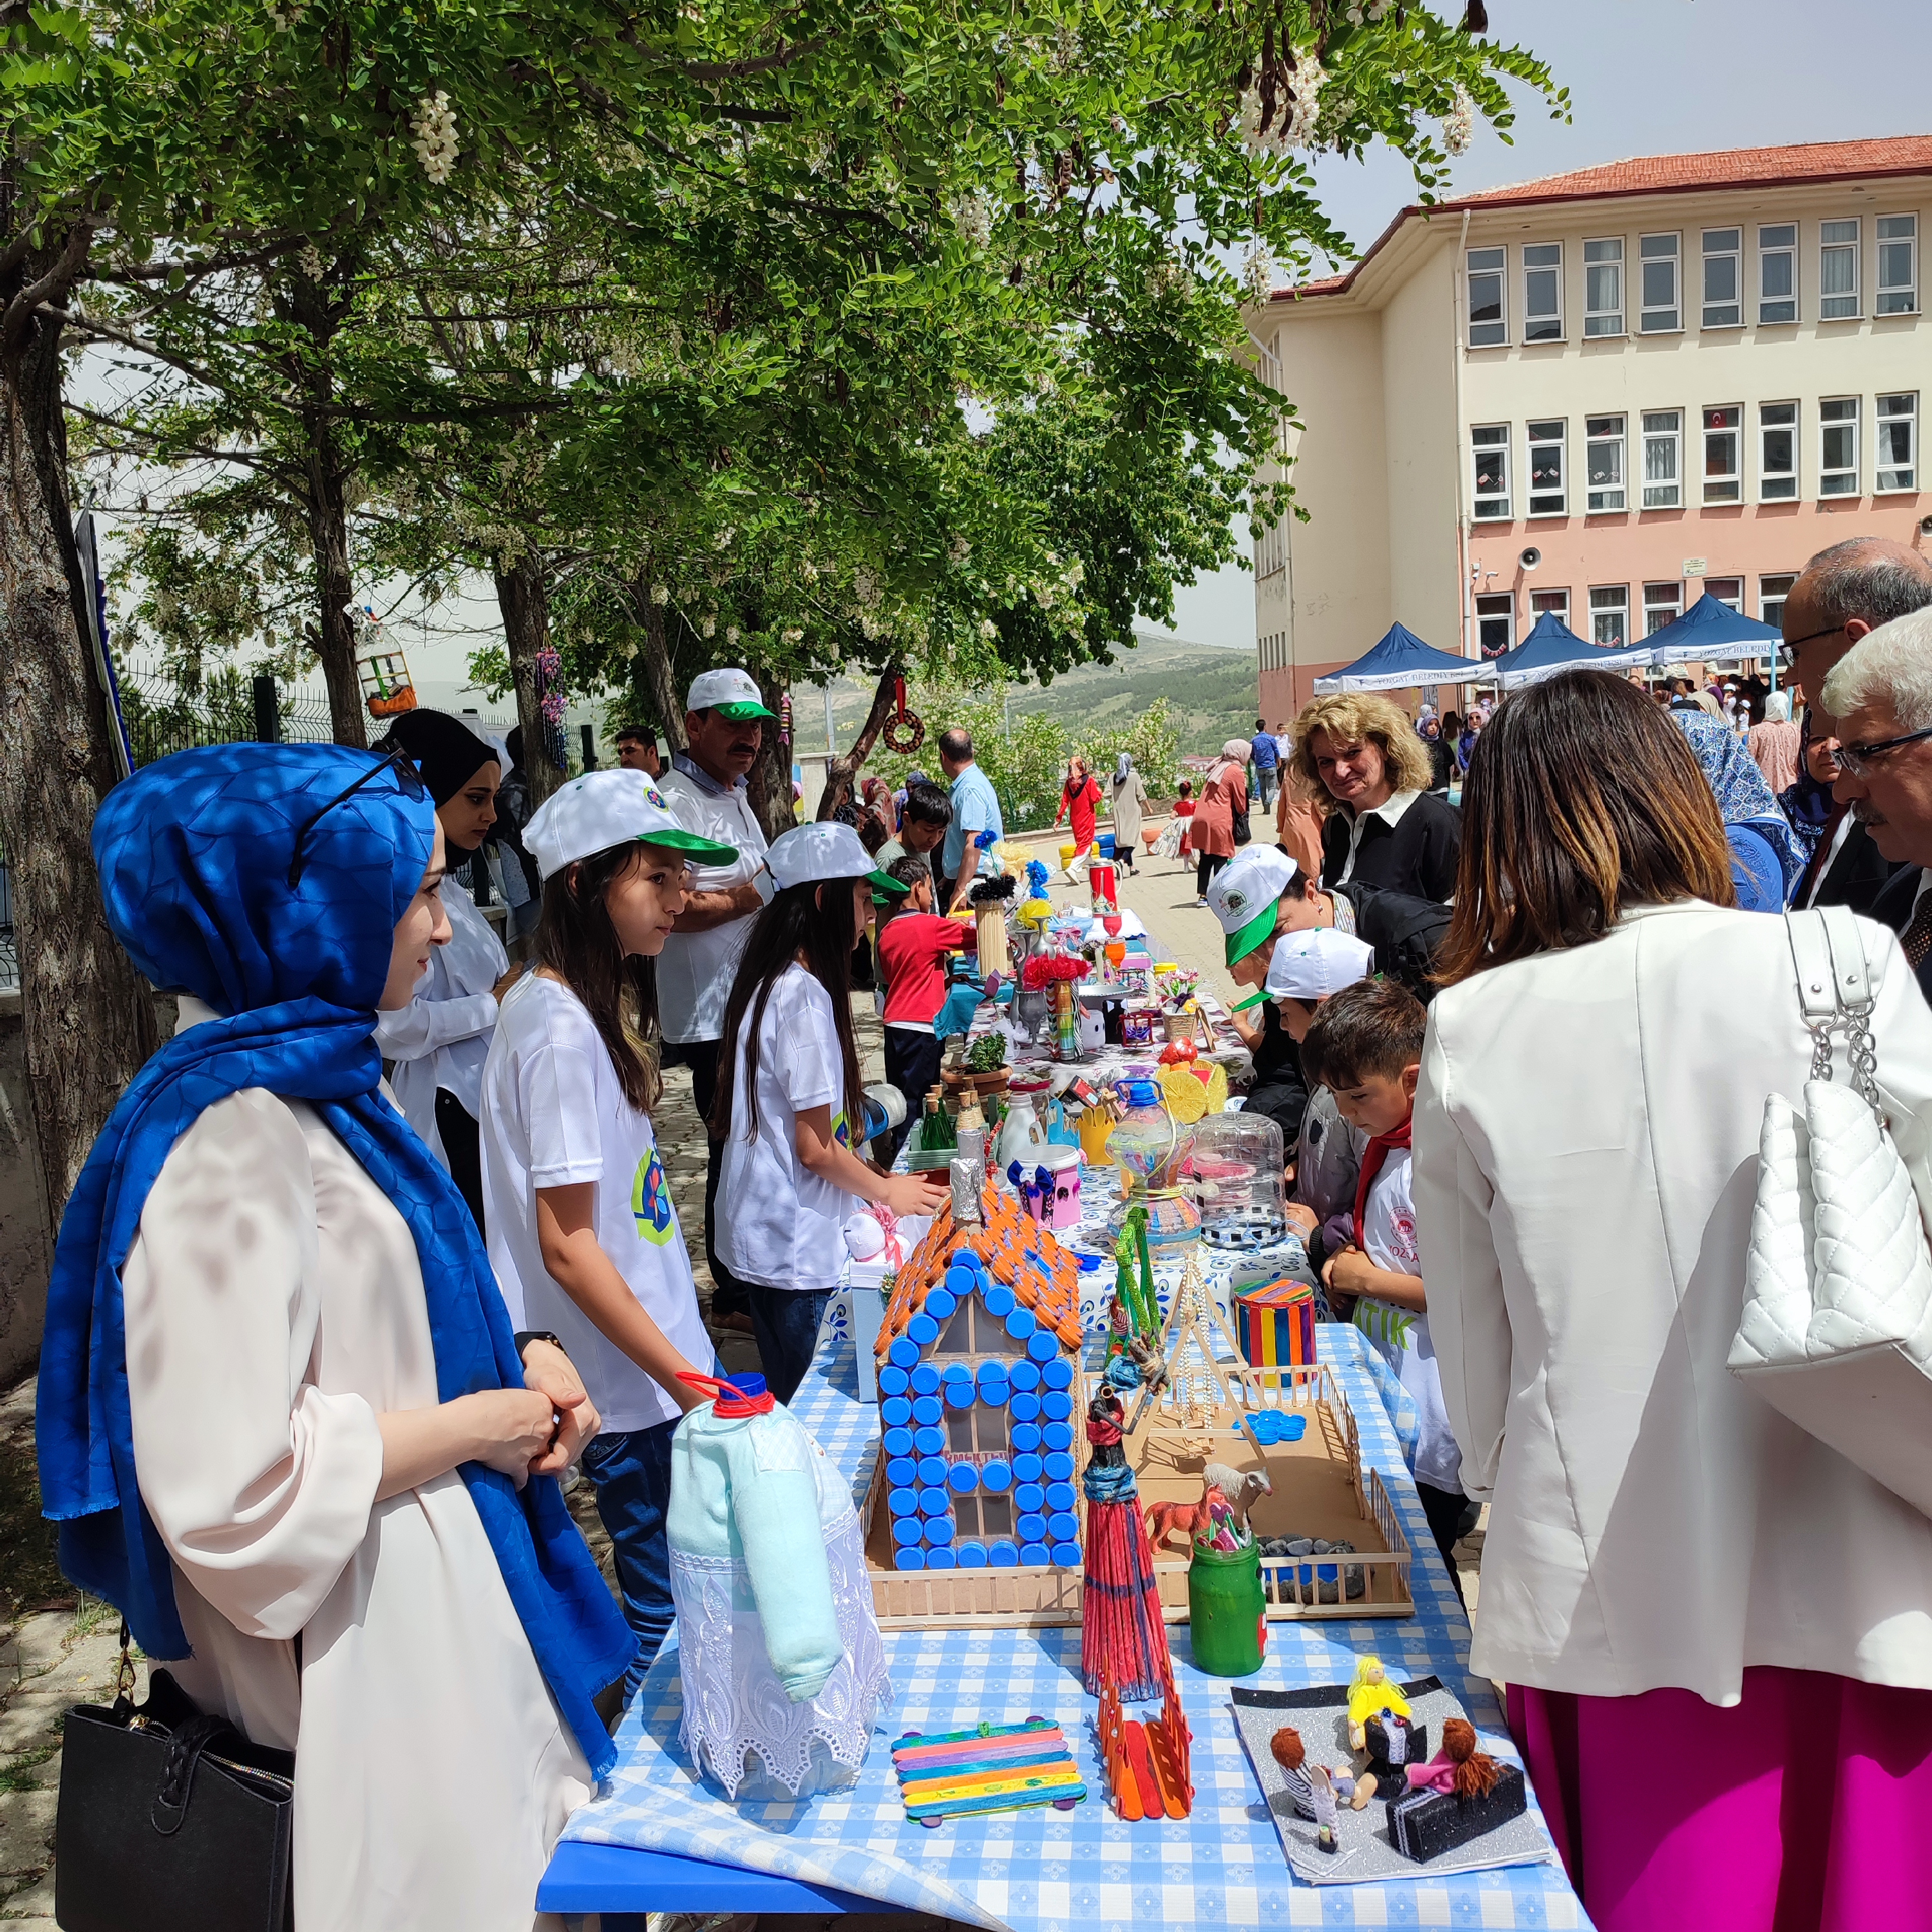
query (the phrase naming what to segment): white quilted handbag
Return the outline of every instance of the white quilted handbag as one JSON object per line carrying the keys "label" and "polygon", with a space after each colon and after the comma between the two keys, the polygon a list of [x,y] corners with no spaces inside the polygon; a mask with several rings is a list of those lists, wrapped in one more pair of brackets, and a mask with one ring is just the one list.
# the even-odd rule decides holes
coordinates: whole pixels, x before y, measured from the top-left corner
{"label": "white quilted handbag", "polygon": [[[1742,1320],[1728,1356],[1727,1368],[1782,1414],[1923,1512],[1932,1516],[1932,1256],[1910,1174],[1893,1142],[1880,1101],[1869,1019],[1873,1003],[1868,967],[1854,918],[1846,908],[1834,908],[1786,915],[1802,1011],[1814,1046],[1802,1108],[1776,1093],[1766,1101]],[[1833,1084],[1834,1034],[1844,1032],[1852,1084]]]}

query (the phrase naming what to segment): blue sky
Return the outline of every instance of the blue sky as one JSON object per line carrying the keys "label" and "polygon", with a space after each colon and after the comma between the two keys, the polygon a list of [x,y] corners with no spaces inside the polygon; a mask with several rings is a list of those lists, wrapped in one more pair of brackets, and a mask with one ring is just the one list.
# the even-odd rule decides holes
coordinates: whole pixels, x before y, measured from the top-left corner
{"label": "blue sky", "polygon": [[[1456,164],[1448,194],[1463,193],[1640,155],[1932,132],[1932,112],[1924,106],[1924,76],[1932,70],[1932,7],[1917,0],[1487,0],[1492,37],[1528,46],[1547,62],[1571,96],[1571,121],[1555,123],[1525,100],[1510,144],[1484,127]],[[1314,170],[1327,206],[1359,250],[1365,249],[1414,192],[1405,163],[1384,148],[1359,162],[1333,155],[1318,158]],[[1175,628],[1202,642],[1253,644],[1252,577],[1232,568],[1178,594]]]}

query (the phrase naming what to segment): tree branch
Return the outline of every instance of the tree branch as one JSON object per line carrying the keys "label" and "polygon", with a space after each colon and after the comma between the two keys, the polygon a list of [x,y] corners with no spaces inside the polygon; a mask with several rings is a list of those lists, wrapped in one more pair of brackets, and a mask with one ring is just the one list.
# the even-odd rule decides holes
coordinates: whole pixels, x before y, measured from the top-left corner
{"label": "tree branch", "polygon": [[0,356],[10,359],[19,353],[32,319],[48,299],[71,288],[83,269],[95,225],[93,218],[82,215],[75,220],[61,254],[44,275],[17,291],[8,304],[0,322]]}

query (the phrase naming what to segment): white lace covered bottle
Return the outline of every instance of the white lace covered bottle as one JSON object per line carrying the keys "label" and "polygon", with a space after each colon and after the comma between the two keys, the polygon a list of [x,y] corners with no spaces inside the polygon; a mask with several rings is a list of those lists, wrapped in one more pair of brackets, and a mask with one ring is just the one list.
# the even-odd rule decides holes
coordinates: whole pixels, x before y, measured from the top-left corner
{"label": "white lace covered bottle", "polygon": [[763,1389],[761,1378],[744,1376],[738,1386],[704,1382],[718,1391],[714,1402],[688,1413],[674,1434],[668,1535],[684,1702],[680,1739],[696,1766],[733,1798],[793,1798],[854,1783],[866,1756],[874,1720],[892,1695],[856,1515],[845,1486],[804,1429]]}

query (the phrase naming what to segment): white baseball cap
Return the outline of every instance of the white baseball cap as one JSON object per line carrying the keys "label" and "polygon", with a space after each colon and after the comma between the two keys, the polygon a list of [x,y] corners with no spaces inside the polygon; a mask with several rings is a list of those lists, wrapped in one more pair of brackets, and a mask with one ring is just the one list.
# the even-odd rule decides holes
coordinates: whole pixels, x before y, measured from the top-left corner
{"label": "white baseball cap", "polygon": [[1318,1001],[1367,976],[1373,968],[1374,950],[1357,937],[1331,928],[1319,928],[1283,934],[1276,944],[1264,984],[1268,998]]}
{"label": "white baseball cap", "polygon": [[742,668],[726,668],[708,670],[695,677],[688,689],[686,710],[692,712],[715,709],[735,722],[754,718],[771,718],[776,716],[763,704],[761,693],[755,681]]}
{"label": "white baseball cap", "polygon": [[736,849],[688,832],[680,825],[647,773],[621,766],[586,773],[566,782],[535,812],[522,832],[524,847],[536,860],[541,878],[548,880],[566,865],[634,841],[661,846],[688,854],[693,862],[710,865],[730,864],[738,857]]}
{"label": "white baseball cap", "polygon": [[1277,847],[1252,846],[1236,855],[1217,874],[1205,896],[1224,932],[1226,963],[1229,968],[1256,950],[1274,934],[1276,903],[1300,870],[1294,858]]}
{"label": "white baseball cap", "polygon": [[878,890],[902,896],[910,890],[908,885],[876,867],[854,827],[838,821],[820,821],[794,827],[780,835],[765,854],[764,866],[778,890],[808,883],[850,879],[866,879]]}

